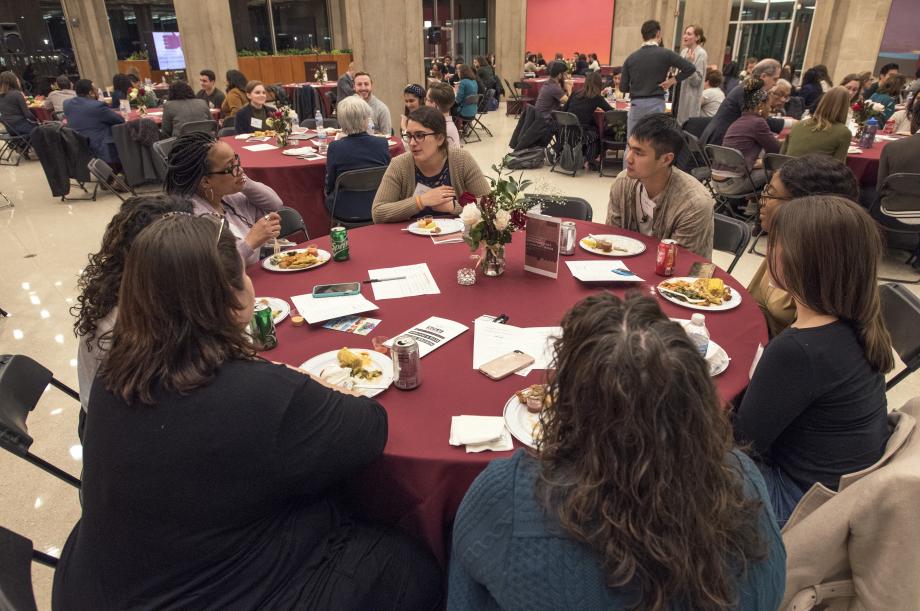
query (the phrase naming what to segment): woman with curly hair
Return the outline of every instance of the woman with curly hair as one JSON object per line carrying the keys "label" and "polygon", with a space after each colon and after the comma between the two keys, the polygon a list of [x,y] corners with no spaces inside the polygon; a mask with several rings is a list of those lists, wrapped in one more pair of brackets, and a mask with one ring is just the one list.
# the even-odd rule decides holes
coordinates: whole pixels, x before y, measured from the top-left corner
{"label": "woman with curly hair", "polygon": [[669,320],[653,299],[635,293],[622,300],[607,292],[583,299],[562,320],[562,337],[555,342],[554,373],[549,380],[535,453],[519,450],[509,459],[493,461],[469,488],[455,520],[448,609],[619,609],[666,610],[776,609],[783,596],[786,558],[761,475],[752,461],[733,447],[731,428],[705,363],[679,323]]}
{"label": "woman with curly hair", "polygon": [[[768,88],[764,86],[764,81],[756,77],[746,79],[742,84],[743,90],[742,115],[728,127],[722,142],[722,146],[737,149],[743,156],[756,189],[766,184],[766,176],[762,166],[761,153],[778,153],[782,145],[772,131],[766,119],[770,111]],[[739,184],[746,181],[737,181],[739,189],[750,190],[750,185]]]}
{"label": "woman with curly hair", "polygon": [[75,306],[70,311],[76,318],[74,325],[75,335],[80,338],[77,357],[79,391],[82,409],[86,411],[93,382],[104,352],[110,342],[112,329],[117,315],[118,297],[126,257],[131,245],[138,234],[155,220],[170,212],[192,212],[192,205],[189,199],[167,195],[134,196],[125,202],[106,227],[100,251],[89,256],[89,263],[84,269],[78,281],[79,295]]}

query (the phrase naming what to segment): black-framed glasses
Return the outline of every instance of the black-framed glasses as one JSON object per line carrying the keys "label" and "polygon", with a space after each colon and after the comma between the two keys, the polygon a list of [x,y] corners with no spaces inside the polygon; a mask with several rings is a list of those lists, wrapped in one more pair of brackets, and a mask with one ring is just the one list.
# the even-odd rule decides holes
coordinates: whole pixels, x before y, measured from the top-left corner
{"label": "black-framed glasses", "polygon": [[795,197],[784,197],[780,196],[774,192],[772,185],[768,184],[761,193],[760,198],[762,204],[768,199],[778,201],[791,201]]}
{"label": "black-framed glasses", "polygon": [[406,132],[405,136],[409,142],[416,141],[422,144],[428,136],[436,135],[434,132]]}
{"label": "black-framed glasses", "polygon": [[207,173],[207,175],[233,175],[238,174],[241,170],[240,156],[235,155],[232,163],[224,169],[219,171],[212,171]]}

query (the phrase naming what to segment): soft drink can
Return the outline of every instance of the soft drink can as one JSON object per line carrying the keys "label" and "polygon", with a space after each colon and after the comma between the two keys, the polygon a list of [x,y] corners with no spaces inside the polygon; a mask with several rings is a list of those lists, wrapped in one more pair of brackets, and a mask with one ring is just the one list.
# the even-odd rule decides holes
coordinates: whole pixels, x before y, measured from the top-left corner
{"label": "soft drink can", "polygon": [[260,351],[272,349],[277,346],[277,340],[276,331],[271,309],[267,304],[261,303],[256,303],[254,309],[250,332],[254,342]]}
{"label": "soft drink can", "polygon": [[394,339],[391,350],[391,356],[393,364],[393,382],[395,387],[402,390],[410,390],[418,387],[421,383],[420,368],[420,356],[418,343],[414,338],[408,335],[403,335]]}
{"label": "soft drink can", "polygon": [[883,131],[883,133],[888,134],[893,134],[895,131],[895,123],[894,119],[889,119],[885,124]]}
{"label": "soft drink can", "polygon": [[657,252],[655,273],[660,276],[673,276],[674,270],[676,264],[677,248],[676,241],[669,239],[664,239],[659,242]]}
{"label": "soft drink can", "polygon": [[566,221],[562,223],[561,229],[560,252],[561,255],[573,255],[575,251],[576,234],[576,227],[574,222]]}
{"label": "soft drink can", "polygon": [[337,262],[345,261],[349,259],[349,248],[346,227],[338,226],[332,228],[330,235],[333,260]]}

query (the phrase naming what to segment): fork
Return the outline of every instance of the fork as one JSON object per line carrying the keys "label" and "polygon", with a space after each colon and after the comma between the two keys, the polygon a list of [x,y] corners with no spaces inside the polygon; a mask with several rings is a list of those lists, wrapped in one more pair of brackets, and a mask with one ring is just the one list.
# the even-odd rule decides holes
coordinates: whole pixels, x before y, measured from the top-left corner
{"label": "fork", "polygon": [[658,286],[659,291],[673,296],[676,298],[691,304],[701,304],[708,302],[704,299],[694,299],[687,296],[681,293],[665,288]]}

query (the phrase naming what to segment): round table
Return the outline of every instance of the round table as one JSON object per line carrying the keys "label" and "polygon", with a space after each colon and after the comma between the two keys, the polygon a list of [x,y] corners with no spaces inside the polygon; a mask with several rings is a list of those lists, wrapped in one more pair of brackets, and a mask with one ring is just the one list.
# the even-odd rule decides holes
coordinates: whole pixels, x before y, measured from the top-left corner
{"label": "round table", "polygon": [[[332,117],[332,110],[324,94],[328,91],[335,91],[337,88],[337,81],[328,81],[323,83],[312,82],[296,83],[291,83],[283,85],[284,90],[289,100],[293,102],[296,91],[305,85],[309,85],[316,89],[320,99],[323,109],[323,113],[324,117]],[[301,119],[306,119],[311,117],[301,117]]]}
{"label": "round table", "polygon": [[[846,163],[853,173],[861,186],[872,186],[876,184],[877,180],[881,151],[888,144],[889,140],[879,140],[877,137],[872,148],[862,149],[862,153],[848,153]],[[858,142],[853,142],[850,146],[858,146]],[[896,135],[891,137],[898,138]]]}
{"label": "round table", "polygon": [[[584,285],[572,277],[564,260],[596,260],[600,257],[577,248],[574,256],[561,258],[558,280],[523,271],[524,234],[518,234],[506,248],[507,266],[504,275],[496,279],[480,275],[475,285],[467,287],[456,284],[456,269],[469,266],[469,248],[464,244],[435,245],[429,238],[401,231],[407,224],[375,225],[348,232],[351,260],[341,263],[331,262],[312,270],[296,273],[271,273],[256,265],[248,269],[258,297],[279,297],[290,301],[291,296],[309,293],[315,284],[368,279],[368,270],[426,262],[442,293],[391,300],[374,300],[371,285],[363,285],[362,292],[380,308],[363,315],[383,320],[368,337],[324,329],[319,325],[294,327],[288,318],[277,326],[278,347],[262,354],[266,358],[297,366],[315,355],[345,346],[370,349],[373,335],[394,337],[432,315],[465,324],[471,329],[421,359],[422,386],[409,392],[391,387],[377,397],[389,416],[389,438],[383,456],[343,489],[343,496],[361,516],[399,526],[425,541],[442,562],[449,546],[449,530],[460,502],[472,481],[492,459],[507,457],[511,452],[469,453],[448,443],[452,415],[502,415],[504,405],[515,391],[543,380],[544,371],[534,370],[526,378],[516,375],[494,382],[472,368],[473,320],[484,314],[507,314],[512,326],[558,326],[564,313],[579,300],[606,287],[621,297],[631,287],[647,292],[662,279],[654,274],[657,240],[596,223],[576,222],[579,237],[594,233],[621,233],[639,239],[648,246],[646,253],[623,260],[649,284],[637,286]],[[730,311],[707,313],[707,323],[713,339],[733,358],[727,370],[715,379],[721,398],[729,402],[748,385],[748,374],[758,345],[768,342],[765,321],[756,302],[732,277],[717,269],[717,276],[743,295],[742,305]],[[657,297],[664,312],[671,317],[688,319],[693,312]],[[699,257],[680,248],[676,269],[683,274]],[[330,250],[328,236],[314,241],[322,248]]]}
{"label": "round table", "polygon": [[[279,149],[260,151],[249,151],[245,147],[261,143],[238,140],[232,135],[220,139],[232,147],[239,156],[241,165],[248,176],[255,180],[266,184],[275,190],[286,206],[296,209],[302,216],[311,237],[328,235],[330,228],[330,217],[325,205],[325,193],[326,159],[306,160],[284,155]],[[390,156],[399,155],[405,151],[402,141],[396,138],[390,138]],[[313,140],[294,140],[288,148],[293,148],[313,145]]]}
{"label": "round table", "polygon": [[[549,80],[549,77],[537,77],[533,78],[527,78],[522,81],[527,87],[526,92],[525,90],[526,97],[538,98],[540,91],[545,83]],[[574,76],[570,78],[573,82],[573,93],[584,88],[585,81],[585,77],[581,76]]]}

